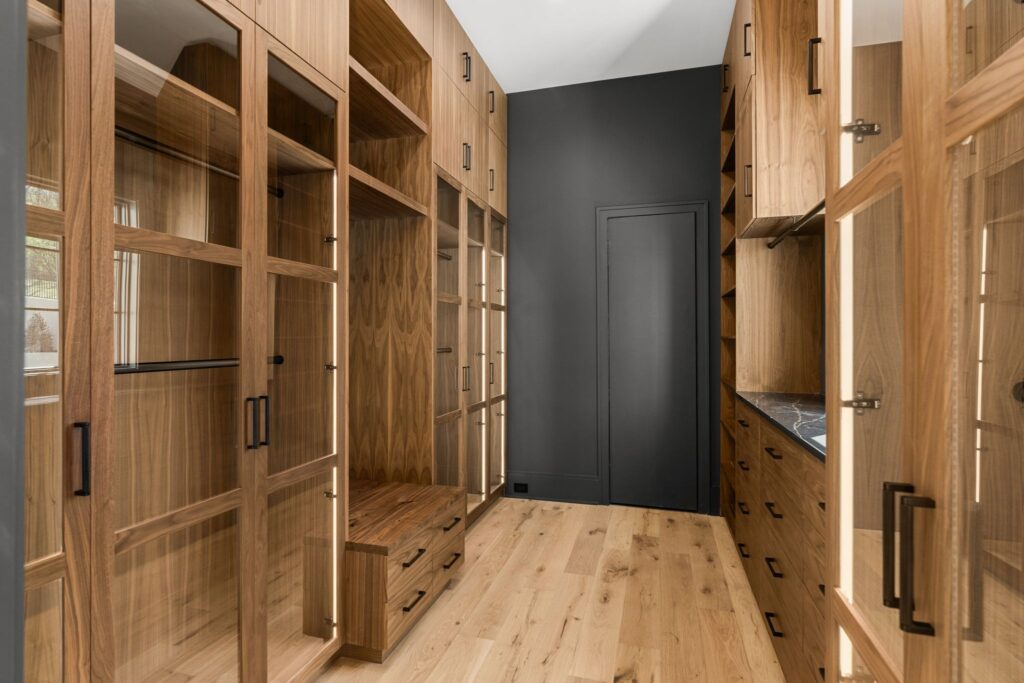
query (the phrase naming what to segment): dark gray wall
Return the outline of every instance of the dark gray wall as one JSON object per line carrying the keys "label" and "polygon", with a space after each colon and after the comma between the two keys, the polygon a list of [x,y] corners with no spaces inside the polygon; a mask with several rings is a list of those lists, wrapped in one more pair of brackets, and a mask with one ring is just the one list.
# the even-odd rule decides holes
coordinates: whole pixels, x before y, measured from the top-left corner
{"label": "dark gray wall", "polygon": [[25,167],[25,69],[26,31],[25,2],[0,2],[0,92],[5,93],[0,99],[0,681],[22,681],[23,543],[23,341],[24,337],[23,306]]}
{"label": "dark gray wall", "polygon": [[710,319],[708,324],[709,352],[702,369],[709,373],[712,400],[708,416],[711,454],[707,470],[699,473],[706,513],[717,511],[718,492],[719,304],[719,243],[720,141],[719,110],[720,66],[511,94],[509,100],[509,289],[509,495],[516,495],[514,483],[528,483],[528,497],[607,503],[608,483],[598,473],[596,258],[595,217],[597,207],[630,204],[707,201],[709,206]]}

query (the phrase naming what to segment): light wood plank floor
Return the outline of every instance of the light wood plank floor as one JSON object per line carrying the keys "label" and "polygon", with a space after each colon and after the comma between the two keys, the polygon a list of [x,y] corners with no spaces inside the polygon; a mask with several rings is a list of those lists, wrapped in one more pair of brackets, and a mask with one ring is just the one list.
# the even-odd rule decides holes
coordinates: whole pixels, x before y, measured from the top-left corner
{"label": "light wood plank floor", "polygon": [[551,681],[561,683],[715,681],[785,681],[724,520],[679,512],[503,499],[467,533],[467,563],[457,578],[383,666],[344,659],[336,661],[320,680],[341,683],[375,681],[450,683],[475,680],[482,683]]}

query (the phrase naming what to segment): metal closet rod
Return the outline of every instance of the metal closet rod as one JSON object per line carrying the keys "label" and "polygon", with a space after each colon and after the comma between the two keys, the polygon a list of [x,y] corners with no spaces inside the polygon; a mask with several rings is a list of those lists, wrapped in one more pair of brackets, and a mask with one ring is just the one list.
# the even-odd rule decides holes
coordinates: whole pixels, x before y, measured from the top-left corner
{"label": "metal closet rod", "polygon": [[[205,169],[222,176],[237,180],[241,179],[239,174],[180,151],[150,138],[120,127],[115,127],[115,135],[120,138],[132,144],[149,150]],[[268,192],[279,198],[284,196],[283,188],[268,185]]]}
{"label": "metal closet rod", "polygon": [[767,247],[772,250],[786,239],[800,230],[813,220],[813,218],[825,208],[825,199],[823,199],[807,213],[799,219],[784,232],[770,242]]}
{"label": "metal closet rod", "polygon": [[[114,364],[114,375],[192,370],[199,369],[210,369],[230,367],[238,367],[241,361],[237,358],[227,358],[225,359],[191,360],[175,361],[149,362],[127,364]],[[268,364],[279,365],[284,364],[284,357],[280,355],[274,355],[267,358]]]}

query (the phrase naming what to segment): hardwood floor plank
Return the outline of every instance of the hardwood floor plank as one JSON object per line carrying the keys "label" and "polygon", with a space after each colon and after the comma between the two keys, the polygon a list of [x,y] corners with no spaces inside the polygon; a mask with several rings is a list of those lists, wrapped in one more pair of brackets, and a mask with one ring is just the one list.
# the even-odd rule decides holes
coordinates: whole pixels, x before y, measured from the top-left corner
{"label": "hardwood floor plank", "polygon": [[565,568],[564,572],[595,576],[597,571],[608,529],[610,513],[606,508],[593,507],[586,514]]}
{"label": "hardwood floor plank", "polygon": [[675,683],[662,678],[660,671],[661,652],[655,649],[645,648],[621,643],[618,650],[616,672],[614,678],[614,683],[657,683],[663,681],[667,683]]}
{"label": "hardwood floor plank", "polygon": [[581,679],[608,680],[614,676],[618,641],[618,632],[625,604],[626,584],[631,570],[630,555],[627,550],[613,548],[605,551],[601,557],[598,578],[591,592],[574,658],[572,673]]}
{"label": "hardwood floor plank", "polygon": [[631,549],[631,569],[626,585],[626,602],[620,627],[619,642],[640,647],[648,646],[659,641],[660,626],[656,617],[662,589],[659,565],[661,553],[657,537],[636,534]]}
{"label": "hardwood floor plank", "polygon": [[[661,586],[672,588],[664,592],[658,612],[660,630],[658,643],[661,654],[660,664],[662,681],[678,681],[704,680],[706,671],[705,656],[701,635],[702,629],[695,598],[695,584],[690,555],[683,553],[664,553],[659,567]],[[678,550],[681,546],[674,546],[672,550]]]}

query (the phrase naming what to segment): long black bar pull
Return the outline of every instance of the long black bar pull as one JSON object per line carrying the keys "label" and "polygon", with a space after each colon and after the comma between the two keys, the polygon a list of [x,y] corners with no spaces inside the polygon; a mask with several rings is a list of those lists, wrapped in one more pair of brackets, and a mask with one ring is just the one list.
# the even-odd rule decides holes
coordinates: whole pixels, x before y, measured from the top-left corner
{"label": "long black bar pull", "polygon": [[81,488],[74,490],[74,496],[91,496],[91,423],[86,421],[81,421],[73,423],[73,428],[81,431]]}
{"label": "long black bar pull", "polygon": [[933,624],[917,621],[913,618],[914,612],[914,576],[915,564],[914,541],[914,512],[916,508],[935,509],[935,500],[921,496],[904,496],[901,500],[900,576],[900,592],[901,598],[899,606],[900,628],[905,632],[918,635],[935,636]]}
{"label": "long black bar pull", "polygon": [[258,443],[262,446],[270,445],[270,430],[269,426],[270,422],[270,400],[268,395],[259,395],[259,400],[263,405],[263,439]]}
{"label": "long black bar pull", "polygon": [[895,593],[895,500],[897,493],[909,494],[914,492],[914,486],[908,483],[894,482],[883,482],[882,516],[883,603],[886,607],[895,608],[900,608],[900,602]]}

